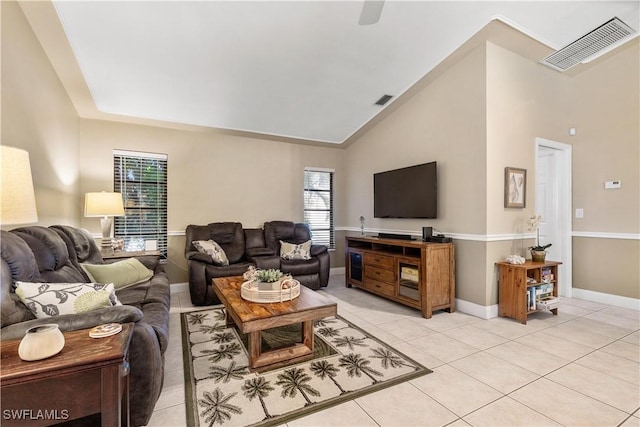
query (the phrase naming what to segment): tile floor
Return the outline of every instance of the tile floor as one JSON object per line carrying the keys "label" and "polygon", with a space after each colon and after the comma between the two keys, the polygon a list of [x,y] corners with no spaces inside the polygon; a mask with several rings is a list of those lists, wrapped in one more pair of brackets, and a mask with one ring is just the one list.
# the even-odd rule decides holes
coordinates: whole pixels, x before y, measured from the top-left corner
{"label": "tile floor", "polygon": [[[328,287],[320,292],[337,301],[339,314],[435,372],[287,423],[287,426],[628,426],[640,427],[640,312],[577,299],[563,299],[558,316],[539,312],[529,317],[527,325],[505,318],[485,320],[461,313],[438,312],[430,319],[423,319],[417,311],[353,288],[345,288],[343,276],[332,276]],[[166,356],[164,388],[148,426],[186,426],[186,419],[180,321],[180,313],[192,309],[188,293],[172,294],[171,337]]]}

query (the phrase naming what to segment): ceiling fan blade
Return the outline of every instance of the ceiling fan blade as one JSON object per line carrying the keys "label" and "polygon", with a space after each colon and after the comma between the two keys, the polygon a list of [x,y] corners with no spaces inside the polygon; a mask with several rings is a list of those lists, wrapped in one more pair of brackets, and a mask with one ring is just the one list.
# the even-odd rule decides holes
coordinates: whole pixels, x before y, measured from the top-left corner
{"label": "ceiling fan blade", "polygon": [[384,4],[384,0],[365,0],[362,9],[359,21],[359,25],[369,25],[377,23],[379,21]]}

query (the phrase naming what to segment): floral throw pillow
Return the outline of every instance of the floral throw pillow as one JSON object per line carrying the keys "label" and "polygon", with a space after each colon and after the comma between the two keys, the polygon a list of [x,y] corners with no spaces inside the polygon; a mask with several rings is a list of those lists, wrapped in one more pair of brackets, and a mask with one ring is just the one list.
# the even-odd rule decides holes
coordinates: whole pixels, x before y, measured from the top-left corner
{"label": "floral throw pillow", "polygon": [[280,255],[282,259],[291,260],[307,260],[311,259],[310,251],[311,247],[311,239],[305,242],[300,244],[296,244],[280,241],[281,247],[281,251]]}
{"label": "floral throw pillow", "polygon": [[198,241],[193,241],[193,245],[199,252],[207,254],[212,258],[213,262],[222,265],[229,265],[229,261],[223,249],[215,241],[211,240],[200,240]]}
{"label": "floral throw pillow", "polygon": [[32,311],[37,318],[44,318],[68,314],[76,314],[116,305],[122,305],[115,295],[115,289],[113,284],[86,283],[34,283],[17,281],[15,292],[23,303]]}

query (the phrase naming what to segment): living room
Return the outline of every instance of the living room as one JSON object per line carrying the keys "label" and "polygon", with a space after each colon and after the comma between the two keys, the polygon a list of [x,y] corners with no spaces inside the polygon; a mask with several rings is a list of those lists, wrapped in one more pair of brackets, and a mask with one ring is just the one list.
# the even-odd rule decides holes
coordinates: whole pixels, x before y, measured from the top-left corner
{"label": "living room", "polygon": [[[30,158],[40,225],[66,224],[85,228],[99,236],[99,221],[83,216],[84,193],[113,189],[113,151],[119,149],[168,154],[168,258],[165,268],[175,292],[183,291],[188,281],[184,229],[190,224],[237,220],[247,227],[259,227],[266,221],[283,219],[301,222],[304,167],[334,169],[336,249],[331,253],[331,267],[336,276],[344,272],[344,236],[359,235],[362,215],[367,233],[394,232],[417,235],[425,224],[454,238],[456,258],[456,298],[459,310],[484,319],[497,316],[498,284],[495,263],[513,252],[524,256],[536,237],[526,231],[526,219],[535,212],[536,137],[571,146],[571,218],[576,208],[584,209],[584,218],[573,218],[570,228],[570,257],[562,260],[570,275],[568,296],[637,310],[640,297],[640,258],[639,75],[640,38],[636,38],[565,75],[537,63],[552,49],[502,22],[492,21],[342,145],[125,117],[100,113],[92,103],[86,85],[67,61],[72,53],[51,3],[5,1],[0,6],[2,21],[2,144],[27,150]],[[380,219],[373,216],[372,175],[378,172],[437,160],[439,169],[439,216],[433,220]],[[529,170],[526,208],[504,209],[504,169],[507,165]],[[620,180],[621,189],[605,190],[604,181]]]}

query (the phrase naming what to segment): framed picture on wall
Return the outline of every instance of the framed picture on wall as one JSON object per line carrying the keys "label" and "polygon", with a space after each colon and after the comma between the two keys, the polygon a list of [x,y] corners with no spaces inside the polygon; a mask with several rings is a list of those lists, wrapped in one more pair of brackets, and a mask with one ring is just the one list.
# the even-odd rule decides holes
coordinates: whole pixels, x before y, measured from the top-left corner
{"label": "framed picture on wall", "polygon": [[526,169],[523,169],[511,167],[505,167],[504,190],[504,208],[525,208],[526,202]]}

